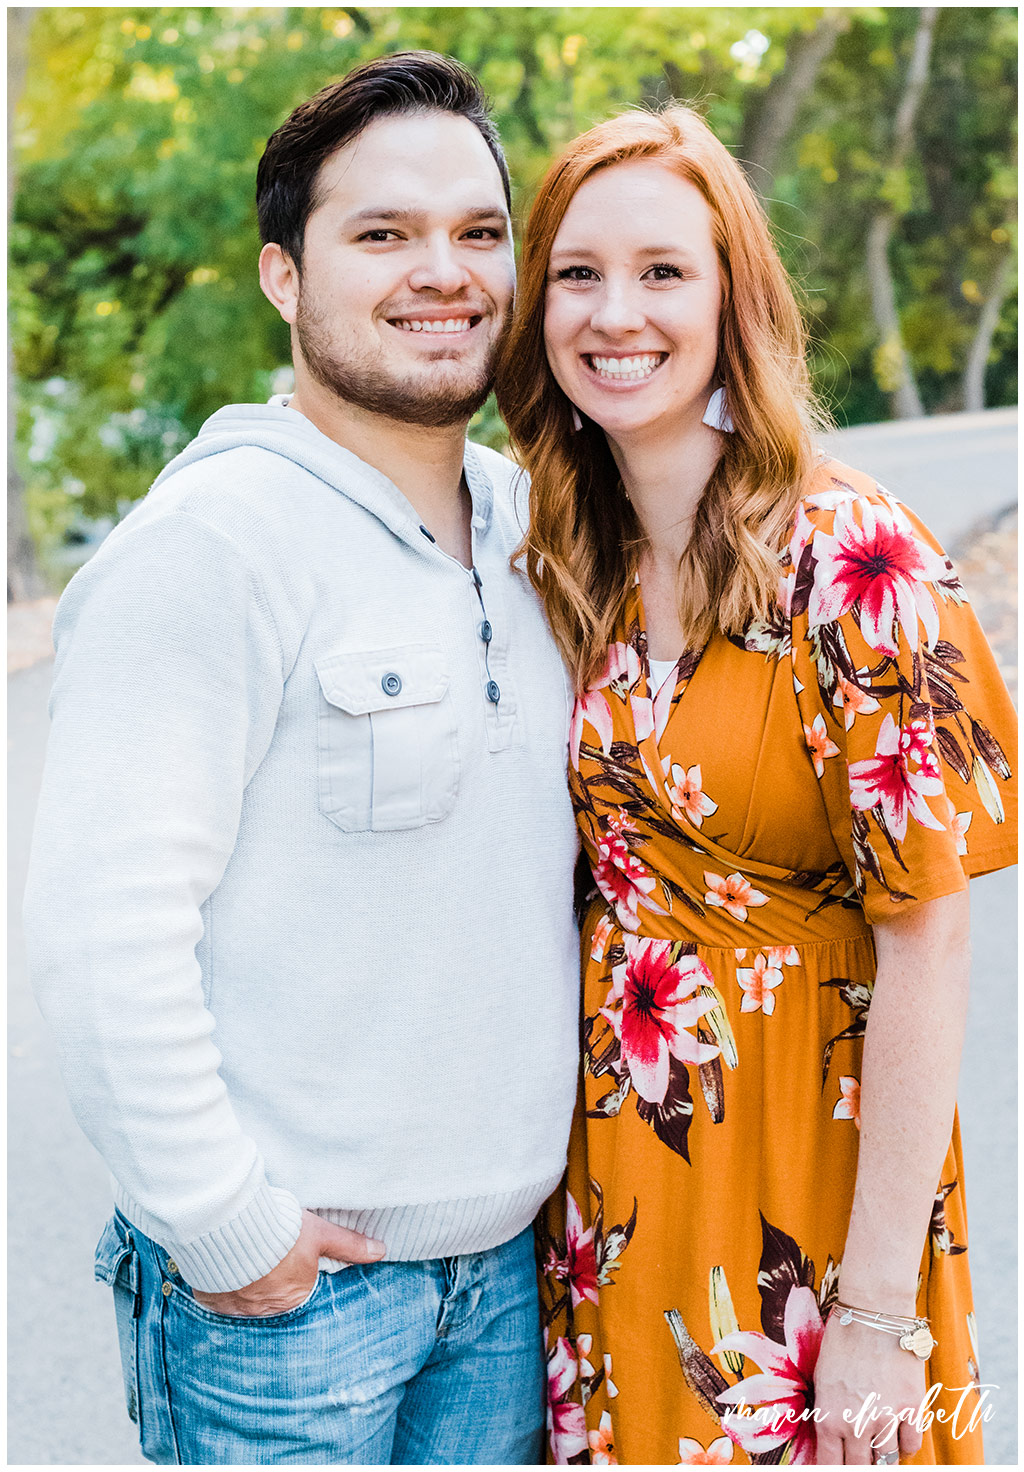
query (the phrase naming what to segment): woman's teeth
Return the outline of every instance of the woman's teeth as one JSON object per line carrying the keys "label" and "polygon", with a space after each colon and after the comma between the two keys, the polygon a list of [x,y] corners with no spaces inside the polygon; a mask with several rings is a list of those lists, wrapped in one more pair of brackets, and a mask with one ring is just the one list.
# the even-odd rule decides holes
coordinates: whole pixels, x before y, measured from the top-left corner
{"label": "woman's teeth", "polygon": [[610,358],[588,355],[588,360],[593,370],[601,376],[605,376],[619,380],[626,379],[640,380],[649,377],[664,359],[664,354],[637,356],[625,358]]}

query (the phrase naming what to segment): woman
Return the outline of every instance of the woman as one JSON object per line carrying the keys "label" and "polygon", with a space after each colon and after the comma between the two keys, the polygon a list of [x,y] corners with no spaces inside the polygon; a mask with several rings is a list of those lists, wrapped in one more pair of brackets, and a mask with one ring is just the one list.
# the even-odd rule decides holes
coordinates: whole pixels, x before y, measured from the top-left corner
{"label": "woman", "polygon": [[[579,137],[542,183],[524,243],[518,314],[505,350],[498,398],[533,486],[524,562],[578,683],[569,771],[583,842],[598,886],[584,920],[584,1079],[564,1197],[551,1203],[541,1231],[553,1451],[556,1461],[651,1463],[798,1462],[977,1462],[982,1460],[955,1087],[968,987],[967,877],[1013,863],[1010,702],[954,570],[923,525],[870,479],[815,453],[801,322],[760,208],[736,163],[693,112],[676,107],[656,117],[631,112]],[[921,1406],[929,1386],[956,1423],[895,1420],[900,1409]]]}

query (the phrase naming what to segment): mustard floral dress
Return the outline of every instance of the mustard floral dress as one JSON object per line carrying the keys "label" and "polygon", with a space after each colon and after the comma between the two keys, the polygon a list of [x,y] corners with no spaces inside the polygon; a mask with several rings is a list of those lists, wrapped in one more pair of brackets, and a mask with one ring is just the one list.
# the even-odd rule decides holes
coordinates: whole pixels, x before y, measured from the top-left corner
{"label": "mustard floral dress", "polygon": [[[565,1190],[552,1198],[539,1226],[552,1459],[558,1463],[813,1463],[813,1370],[842,1259],[857,1164],[860,1063],[875,971],[871,925],[915,904],[963,890],[966,878],[1014,863],[1014,710],[954,569],[923,525],[872,480],[825,460],[797,512],[776,614],[738,638],[714,637],[703,651],[685,654],[657,693],[650,688],[640,587],[630,597],[603,675],[576,704],[571,737],[571,779],[581,834],[597,887],[584,922],[583,1078]],[[926,1371],[953,1423],[931,1425],[916,1463],[981,1462],[980,1400],[958,1127],[953,1126],[922,1261],[918,1311],[929,1316],[938,1343]]]}

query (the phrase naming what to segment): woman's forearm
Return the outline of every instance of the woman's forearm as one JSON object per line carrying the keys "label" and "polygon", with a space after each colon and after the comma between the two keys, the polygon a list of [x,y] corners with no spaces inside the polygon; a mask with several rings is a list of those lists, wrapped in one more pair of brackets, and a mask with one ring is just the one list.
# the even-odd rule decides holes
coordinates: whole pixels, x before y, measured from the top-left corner
{"label": "woman's forearm", "polygon": [[942,1164],[950,1139],[966,1014],[969,979],[969,904],[966,892],[921,904],[903,916],[875,927],[877,973],[865,1037],[861,1082],[859,1158],[854,1199],[839,1285],[841,1299],[858,1307],[903,1315],[914,1314],[920,1262]]}

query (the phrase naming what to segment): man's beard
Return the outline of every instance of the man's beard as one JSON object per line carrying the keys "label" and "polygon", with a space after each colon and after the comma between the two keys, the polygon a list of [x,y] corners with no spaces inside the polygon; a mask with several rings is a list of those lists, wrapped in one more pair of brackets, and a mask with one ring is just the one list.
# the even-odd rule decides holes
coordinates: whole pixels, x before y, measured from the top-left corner
{"label": "man's beard", "polygon": [[[312,376],[325,388],[343,400],[369,412],[407,423],[436,429],[466,422],[483,405],[492,386],[498,343],[493,343],[482,366],[469,378],[463,365],[442,356],[425,362],[423,375],[410,373],[404,379],[391,374],[378,356],[352,355],[342,360],[332,353],[324,319],[300,293],[295,326],[301,354]],[[447,361],[455,372],[447,375],[442,368]]]}

